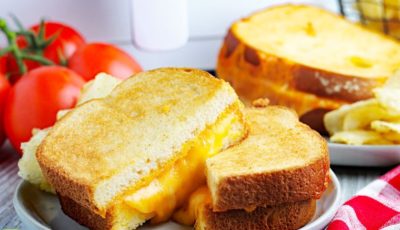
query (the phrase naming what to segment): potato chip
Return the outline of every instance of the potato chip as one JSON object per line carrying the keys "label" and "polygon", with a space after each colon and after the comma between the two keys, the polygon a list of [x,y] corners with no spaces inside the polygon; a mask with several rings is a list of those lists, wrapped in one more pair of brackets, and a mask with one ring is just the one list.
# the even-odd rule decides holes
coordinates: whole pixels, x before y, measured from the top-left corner
{"label": "potato chip", "polygon": [[371,129],[372,129],[378,132],[383,133],[391,132],[395,132],[400,134],[400,121],[395,122],[391,122],[387,121],[376,120],[371,123]]}
{"label": "potato chip", "polygon": [[344,119],[347,114],[352,111],[357,110],[366,106],[371,106],[376,105],[379,103],[374,99],[368,99],[370,100],[360,101],[349,105],[345,105],[336,110],[327,113],[324,117],[324,123],[325,127],[327,130],[331,135],[335,133],[336,132],[343,131],[343,125]]}
{"label": "potato chip", "polygon": [[388,120],[399,119],[400,117],[399,115],[394,115],[388,112],[388,110],[380,105],[375,99],[368,104],[363,104],[363,106],[358,107],[350,111],[344,116],[343,123],[343,127],[342,127],[344,131],[353,130],[364,129],[369,129],[372,121],[379,120]]}
{"label": "potato chip", "polygon": [[353,130],[351,131],[343,131],[335,133],[330,139],[333,142],[348,144],[353,145],[362,145],[366,144],[371,145],[383,145],[392,144],[394,143],[386,139],[381,135],[378,133],[374,131],[360,130]]}
{"label": "potato chip", "polygon": [[92,99],[101,98],[106,96],[109,95],[112,90],[120,83],[121,83],[121,80],[105,73],[98,73],[95,78],[84,85],[83,89],[77,103],[77,105],[81,104]]}
{"label": "potato chip", "polygon": [[[96,75],[94,79],[88,82],[84,85],[78,100],[77,105],[83,104],[83,103],[93,99],[100,98],[107,96],[122,80],[112,76],[105,73],[100,73]],[[56,119],[58,120],[60,119],[72,109],[64,109],[66,110],[61,110],[57,112]]]}

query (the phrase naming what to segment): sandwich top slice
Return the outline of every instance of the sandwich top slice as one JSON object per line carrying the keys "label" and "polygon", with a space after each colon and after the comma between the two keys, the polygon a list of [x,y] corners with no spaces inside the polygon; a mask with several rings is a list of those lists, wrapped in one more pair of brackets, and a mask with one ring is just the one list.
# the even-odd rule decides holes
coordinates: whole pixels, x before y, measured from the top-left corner
{"label": "sandwich top slice", "polygon": [[207,182],[212,198],[212,206],[214,211],[223,211],[235,209],[252,210],[257,207],[264,206],[270,206],[310,199],[318,199],[327,188],[329,177],[329,160],[327,143],[318,133],[299,121],[297,115],[292,111],[286,108],[275,106],[268,106],[264,108],[249,108],[244,112],[249,121],[249,135],[244,141],[208,159],[206,165]]}
{"label": "sandwich top slice", "polygon": [[[109,95],[101,99],[90,100],[64,115],[51,129],[39,147],[37,153],[38,162],[44,174],[61,198],[70,201],[63,204],[73,204],[74,213],[84,213],[88,216],[94,216],[106,222],[96,228],[111,228],[115,229],[134,228],[149,219],[157,217],[161,220],[167,219],[176,206],[181,202],[205,180],[203,169],[205,159],[242,139],[246,134],[246,126],[242,116],[242,106],[235,93],[229,84],[202,71],[190,69],[162,68],[151,71],[140,73],[126,80],[115,87]],[[191,176],[198,178],[185,186],[181,184]],[[80,219],[80,223],[88,224],[90,220]],[[64,210],[71,210],[71,207],[63,207]],[[124,220],[122,224],[116,220]]]}

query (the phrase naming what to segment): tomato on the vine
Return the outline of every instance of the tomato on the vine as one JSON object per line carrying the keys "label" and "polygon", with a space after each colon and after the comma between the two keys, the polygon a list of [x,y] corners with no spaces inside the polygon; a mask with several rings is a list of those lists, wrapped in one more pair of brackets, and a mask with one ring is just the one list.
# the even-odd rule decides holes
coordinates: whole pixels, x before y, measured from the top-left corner
{"label": "tomato on the vine", "polygon": [[[60,59],[68,60],[77,49],[85,44],[85,40],[81,34],[73,28],[65,24],[54,22],[48,21],[44,23],[45,34],[44,32],[44,40],[49,39],[53,36],[57,36],[43,51],[43,56],[48,59],[54,62],[54,64],[62,64],[63,60]],[[8,64],[8,68],[12,82],[15,82],[20,76],[17,64],[14,57],[12,55],[8,55],[9,59]],[[24,36],[18,36],[17,41],[18,47],[22,49],[28,47],[28,42]],[[29,60],[24,60],[25,65],[26,64],[28,71],[38,67],[42,65],[37,62]],[[36,24],[28,29],[38,35],[40,28],[40,24]],[[31,51],[35,53],[35,50]]]}
{"label": "tomato on the vine", "polygon": [[79,74],[86,80],[90,80],[94,78],[94,76],[100,72],[105,72],[114,76],[121,79],[129,78],[133,74],[142,71],[141,66],[128,54],[124,51],[112,45],[103,43],[91,43],[83,46],[78,49],[72,56],[68,61],[68,67],[73,70]]}
{"label": "tomato on the vine", "polygon": [[[53,35],[58,33],[56,38],[44,51],[44,56],[49,59],[53,61],[57,64],[61,64],[59,53],[60,52],[63,57],[67,59],[70,58],[77,49],[85,44],[85,40],[81,34],[76,30],[68,25],[57,22],[46,21],[44,25],[45,25],[45,38],[47,39]],[[40,32],[39,31],[40,24],[37,24],[29,28],[36,33]]]}
{"label": "tomato on the vine", "polygon": [[11,143],[17,151],[21,152],[20,146],[21,142],[27,141],[31,138],[33,128],[45,128],[54,124],[56,120],[56,115],[59,110],[68,109],[74,107],[79,96],[81,88],[85,82],[78,74],[64,67],[58,66],[43,66],[28,72],[18,81],[14,84],[9,93],[5,107],[4,118],[4,124],[6,133]]}

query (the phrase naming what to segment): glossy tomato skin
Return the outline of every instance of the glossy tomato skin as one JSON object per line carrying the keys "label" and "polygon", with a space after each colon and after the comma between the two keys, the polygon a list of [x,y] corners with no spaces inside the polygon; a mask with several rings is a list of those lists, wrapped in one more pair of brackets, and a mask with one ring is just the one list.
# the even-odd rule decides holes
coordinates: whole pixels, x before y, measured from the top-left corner
{"label": "glossy tomato skin", "polygon": [[[49,21],[45,23],[45,37],[46,39],[50,38],[53,34],[59,33],[56,39],[49,45],[45,49],[43,53],[44,57],[48,58],[56,64],[60,64],[59,52],[66,60],[72,56],[77,49],[85,44],[85,40],[81,34],[70,26],[57,22],[53,22]],[[18,74],[18,67],[15,60],[13,56],[9,55],[8,67],[11,74],[11,79],[13,83],[19,78],[20,74]],[[28,71],[40,66],[40,64],[36,62],[28,60],[24,60],[28,70]],[[20,48],[25,48],[28,44],[24,37],[20,36],[17,39],[17,43]],[[37,34],[39,31],[39,24],[36,24],[29,28],[29,29]]]}
{"label": "glossy tomato skin", "polygon": [[4,119],[4,124],[6,133],[11,143],[17,151],[21,152],[20,147],[21,142],[27,141],[31,138],[33,128],[45,128],[54,124],[56,120],[56,115],[59,110],[71,108],[75,105],[81,89],[85,81],[76,73],[64,67],[58,66],[44,66],[33,70],[24,75],[11,89],[8,96],[5,108]]}
{"label": "glossy tomato skin", "polygon": [[7,55],[3,55],[5,56],[1,56],[0,59],[0,73],[5,74],[6,74],[7,70]]}
{"label": "glossy tomato skin", "polygon": [[[10,88],[10,84],[6,77],[3,73],[0,73],[0,121],[3,121],[5,105],[7,100],[7,96],[9,92]],[[3,144],[6,137],[3,124],[4,123],[0,122],[0,146]]]}
{"label": "glossy tomato skin", "polygon": [[105,72],[114,76],[121,79],[125,79],[129,77],[133,74],[142,71],[141,66],[128,54],[124,51],[112,45],[103,43],[90,43],[78,49],[74,54],[68,61],[68,67],[76,72],[82,76],[85,80],[89,80],[93,79],[95,75],[101,72]]}

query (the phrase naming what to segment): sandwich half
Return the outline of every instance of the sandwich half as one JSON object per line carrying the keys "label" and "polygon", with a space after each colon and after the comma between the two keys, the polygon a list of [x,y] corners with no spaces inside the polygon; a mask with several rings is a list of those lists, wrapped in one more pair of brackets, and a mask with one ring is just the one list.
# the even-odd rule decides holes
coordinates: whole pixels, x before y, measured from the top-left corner
{"label": "sandwich half", "polygon": [[204,165],[207,158],[236,143],[245,137],[247,131],[242,112],[242,105],[234,91],[227,83],[199,70],[175,68],[162,68],[137,74],[116,86],[110,94],[104,98],[91,100],[70,111],[57,122],[44,139],[37,151],[37,158],[44,175],[55,189],[60,199],[64,212],[79,222],[93,229],[134,229],[150,219],[154,222],[166,221],[175,209],[180,206],[189,195],[205,182]]}
{"label": "sandwich half", "polygon": [[192,194],[188,203],[174,214],[174,218],[180,223],[191,224],[196,220],[196,227],[200,229],[296,229],[306,224],[313,217],[315,210],[315,200],[319,198],[327,187],[329,180],[329,161],[327,143],[318,133],[299,121],[297,115],[289,109],[277,106],[263,106],[259,108],[245,108],[245,114],[249,123],[249,136],[239,144],[233,146],[206,160],[207,187],[203,187]]}
{"label": "sandwich half", "polygon": [[[250,101],[266,96],[271,99],[271,103],[287,106],[296,110],[300,117],[314,110],[322,110],[329,111],[345,104],[373,97],[372,89],[381,85],[400,67],[400,44],[395,40],[382,34],[372,31],[350,22],[337,15],[312,6],[287,4],[268,8],[255,13],[234,23],[227,34],[219,55],[216,70],[218,76],[230,82],[241,98]],[[279,100],[281,92],[285,98],[285,92],[288,92],[287,98],[293,100]],[[324,113],[320,113],[318,117],[320,125]],[[270,88],[277,88],[276,92],[270,92]],[[255,88],[248,85],[255,81]],[[295,92],[299,97],[290,97]],[[311,100],[313,96],[319,100]],[[315,125],[314,121],[308,125]],[[305,100],[299,100],[303,96]]]}

